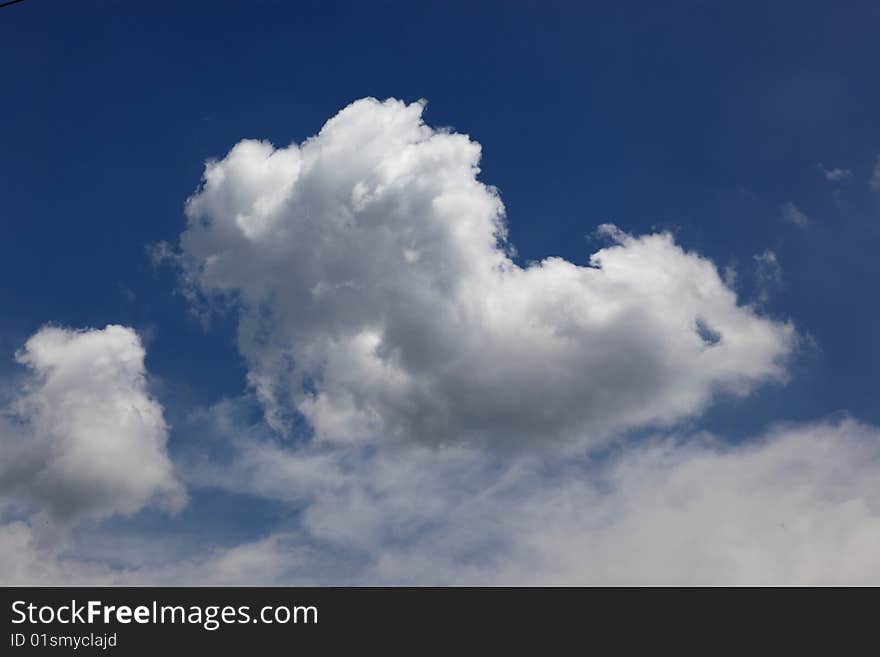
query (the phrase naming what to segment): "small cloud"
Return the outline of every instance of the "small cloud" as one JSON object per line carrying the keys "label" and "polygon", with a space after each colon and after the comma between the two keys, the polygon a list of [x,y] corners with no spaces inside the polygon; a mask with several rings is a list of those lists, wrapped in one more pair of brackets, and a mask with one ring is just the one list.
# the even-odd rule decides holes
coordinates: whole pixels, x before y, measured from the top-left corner
{"label": "small cloud", "polygon": [[153,266],[158,267],[170,264],[177,264],[179,261],[179,256],[171,245],[166,240],[154,243],[150,243],[145,247],[145,251]]}
{"label": "small cloud", "polygon": [[826,168],[821,162],[816,165],[828,182],[840,182],[848,179],[852,177],[852,172],[850,169],[838,168]]}
{"label": "small cloud", "polygon": [[82,521],[98,521],[116,515],[131,515],[153,504],[174,512],[183,507],[188,499],[183,482],[177,476],[166,447],[169,430],[161,406],[149,393],[144,359],[146,354],[140,336],[130,327],[110,325],[103,329],[76,330],[45,326],[27,340],[14,358],[30,371],[9,407],[0,407],[0,499],[20,505],[37,525],[51,529],[68,529]]}
{"label": "small cloud", "polygon": [[781,214],[784,221],[791,223],[799,227],[804,228],[811,224],[813,220],[807,215],[792,202],[785,202],[780,208]]}
{"label": "small cloud", "polygon": [[870,181],[870,186],[872,190],[876,191],[880,191],[880,155],[878,155],[876,159],[872,174]]}
{"label": "small cloud", "polygon": [[765,303],[769,300],[771,288],[778,288],[782,282],[782,269],[777,256],[773,250],[767,250],[762,253],[753,256],[756,263],[757,297],[761,303]]}

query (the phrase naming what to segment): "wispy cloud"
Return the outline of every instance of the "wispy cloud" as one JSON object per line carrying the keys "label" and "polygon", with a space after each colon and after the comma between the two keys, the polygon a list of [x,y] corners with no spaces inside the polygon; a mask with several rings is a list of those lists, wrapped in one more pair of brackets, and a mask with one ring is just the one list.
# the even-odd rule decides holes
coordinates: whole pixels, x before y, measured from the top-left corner
{"label": "wispy cloud", "polygon": [[878,155],[875,162],[870,181],[870,187],[875,191],[880,191],[880,155]]}
{"label": "wispy cloud", "polygon": [[785,221],[801,228],[805,228],[811,224],[812,222],[811,218],[792,202],[786,202],[780,206],[780,211],[782,219]]}
{"label": "wispy cloud", "polygon": [[756,264],[756,271],[757,293],[758,300],[762,303],[768,303],[772,291],[780,286],[782,281],[782,268],[774,251],[767,250],[759,254],[753,256]]}
{"label": "wispy cloud", "polygon": [[853,174],[850,169],[842,168],[826,168],[822,163],[818,163],[817,167],[822,173],[826,180],[830,182],[840,182],[851,178]]}

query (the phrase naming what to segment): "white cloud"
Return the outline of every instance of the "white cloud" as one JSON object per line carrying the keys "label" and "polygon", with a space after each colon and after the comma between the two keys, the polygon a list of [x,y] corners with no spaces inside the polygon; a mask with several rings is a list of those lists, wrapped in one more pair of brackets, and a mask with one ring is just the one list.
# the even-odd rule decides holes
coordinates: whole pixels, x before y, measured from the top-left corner
{"label": "white cloud", "polygon": [[783,220],[796,226],[804,228],[810,225],[813,221],[805,213],[792,202],[785,202],[780,208],[781,213]]}
{"label": "white cloud", "polygon": [[870,181],[870,187],[875,191],[880,191],[880,155],[878,155],[876,159],[872,174]]}
{"label": "white cloud", "polygon": [[852,172],[850,169],[836,168],[826,168],[821,162],[817,166],[827,181],[832,182],[840,182],[846,180],[852,177]]}
{"label": "white cloud", "polygon": [[[166,451],[167,428],[160,405],[149,396],[146,388],[143,346],[134,330],[119,326],[108,326],[102,330],[76,331],[47,326],[31,337],[15,358],[31,370],[8,408],[0,415],[0,447],[4,453],[0,469],[0,499],[10,515],[28,520],[37,527],[68,528],[84,520],[99,520],[115,514],[132,514],[150,503],[176,510],[187,500],[184,488],[175,475]],[[19,540],[22,531],[14,525],[4,528],[7,540]]]}
{"label": "white cloud", "polygon": [[461,134],[430,128],[420,120],[425,104],[363,99],[340,111],[312,139],[280,149],[262,141],[240,141],[223,160],[208,162],[202,187],[187,203],[189,224],[180,241],[179,259],[194,290],[240,303],[239,347],[248,364],[248,377],[264,404],[269,422],[282,429],[295,411],[305,416],[321,441],[386,440],[449,443],[544,441],[588,435],[595,443],[628,429],[670,424],[702,411],[717,391],[745,394],[761,382],[784,377],[784,360],[796,342],[793,326],[758,316],[752,307],[739,305],[711,261],[681,249],[667,233],[635,237],[608,225],[600,230],[613,244],[593,254],[585,267],[552,257],[524,268],[510,260],[502,203],[496,189],[477,181],[480,145]]}

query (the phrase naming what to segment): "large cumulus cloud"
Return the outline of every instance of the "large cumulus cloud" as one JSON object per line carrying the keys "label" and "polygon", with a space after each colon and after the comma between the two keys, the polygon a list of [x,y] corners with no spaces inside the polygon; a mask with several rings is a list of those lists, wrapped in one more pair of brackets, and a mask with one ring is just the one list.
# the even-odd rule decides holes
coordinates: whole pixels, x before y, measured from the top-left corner
{"label": "large cumulus cloud", "polygon": [[[18,382],[16,394],[0,417],[0,497],[7,512],[40,527],[68,528],[83,520],[100,520],[116,514],[131,514],[150,504],[176,510],[187,500],[184,487],[175,474],[166,450],[167,428],[161,406],[149,396],[145,379],[144,350],[137,334],[130,328],[110,325],[103,329],[78,331],[46,326],[30,338],[16,357],[30,372]],[[9,525],[3,532],[14,532],[16,525]]]}
{"label": "large cumulus cloud", "polygon": [[428,127],[421,119],[425,104],[363,99],[343,109],[306,142],[277,149],[267,142],[242,140],[221,160],[208,162],[202,187],[187,201],[188,226],[180,240],[179,256],[193,291],[234,300],[240,305],[239,347],[248,362],[249,380],[263,401],[269,421],[283,431],[294,412],[303,415],[320,439],[342,442],[375,438],[433,443],[545,441],[575,436],[599,441],[627,429],[670,424],[701,411],[718,391],[744,394],[760,383],[785,376],[783,362],[796,340],[793,326],[758,316],[752,307],[739,304],[710,261],[680,248],[668,233],[634,237],[608,225],[599,229],[611,242],[580,266],[554,256],[523,268],[512,260],[505,230],[504,207],[496,190],[478,180],[480,145],[465,135]]}

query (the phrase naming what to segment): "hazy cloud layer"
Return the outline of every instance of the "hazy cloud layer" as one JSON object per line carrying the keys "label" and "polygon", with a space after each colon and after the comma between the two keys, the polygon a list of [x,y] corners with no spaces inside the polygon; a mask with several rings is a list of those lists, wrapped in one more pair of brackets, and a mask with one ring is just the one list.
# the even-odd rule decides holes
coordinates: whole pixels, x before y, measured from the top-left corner
{"label": "hazy cloud layer", "polygon": [[[145,379],[144,350],[135,331],[121,326],[109,326],[101,330],[76,331],[47,326],[31,337],[15,357],[30,370],[10,404],[0,415],[0,447],[4,456],[0,462],[0,509],[19,517],[32,518],[35,524],[52,528],[69,527],[82,520],[99,520],[115,514],[131,514],[151,503],[171,509],[179,508],[186,500],[185,490],[175,475],[165,447],[168,432],[160,405],[148,396]],[[7,539],[17,531],[14,526],[5,528]]]}
{"label": "hazy cloud layer", "polygon": [[249,377],[274,427],[283,429],[294,412],[304,415],[322,441],[385,440],[451,443],[540,441],[587,436],[595,442],[629,429],[671,424],[703,410],[717,391],[745,394],[761,382],[784,377],[784,360],[796,341],[793,326],[759,316],[725,285],[712,262],[677,246],[668,233],[634,237],[608,225],[599,230],[610,242],[581,266],[553,257],[522,268],[509,257],[503,205],[496,190],[477,180],[480,145],[463,134],[429,128],[420,120],[425,104],[363,99],[345,108],[305,143],[278,149],[265,142],[242,140],[224,158],[207,164],[203,185],[187,204],[189,224],[180,241],[180,258],[191,286],[208,297],[224,297],[240,304],[239,346],[248,363]]}
{"label": "hazy cloud layer", "polygon": [[234,446],[229,462],[202,461],[188,470],[192,482],[276,500],[301,510],[302,520],[295,529],[281,529],[263,538],[226,549],[198,547],[187,555],[159,563],[148,558],[149,544],[114,568],[74,555],[62,555],[29,547],[29,528],[21,525],[0,530],[0,578],[9,581],[52,581],[54,569],[66,569],[75,581],[219,584],[505,584],[788,583],[805,584],[880,583],[880,430],[848,420],[778,428],[735,447],[710,436],[662,436],[600,456],[541,458],[524,454],[508,459],[491,449],[468,447],[387,446],[381,450],[315,443],[293,447],[258,428],[239,425],[223,405],[214,409],[214,437]]}
{"label": "hazy cloud layer", "polygon": [[[348,445],[291,445],[238,424],[233,407],[221,405],[213,410],[213,435],[229,441],[235,450],[227,463],[202,462],[189,469],[192,481],[285,502],[303,511],[298,537],[281,534],[271,544],[272,552],[289,540],[289,558],[306,561],[279,562],[278,578],[289,582],[323,577],[337,583],[505,583],[528,584],[619,583],[839,583],[880,582],[880,556],[875,548],[880,536],[880,429],[847,420],[778,427],[733,447],[714,435],[663,435],[629,444],[607,453],[505,455],[492,449],[455,446],[440,449],[418,446],[371,449]],[[320,554],[334,554],[332,567],[321,559]],[[310,555],[301,546],[319,547]]]}

